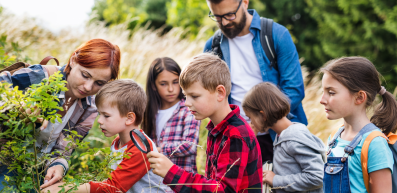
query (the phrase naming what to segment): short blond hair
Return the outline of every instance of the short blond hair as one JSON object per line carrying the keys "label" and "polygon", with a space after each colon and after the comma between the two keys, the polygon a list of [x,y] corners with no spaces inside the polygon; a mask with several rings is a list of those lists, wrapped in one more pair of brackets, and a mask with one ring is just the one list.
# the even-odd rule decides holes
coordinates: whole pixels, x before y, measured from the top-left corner
{"label": "short blond hair", "polygon": [[134,112],[136,116],[135,125],[139,125],[142,121],[146,106],[147,102],[147,98],[145,93],[142,87],[132,80],[126,79],[121,79],[119,80],[115,80],[108,83],[100,89],[95,98],[95,104],[99,107],[105,103],[109,104],[117,107],[121,116],[126,116],[130,112]]}
{"label": "short blond hair", "polygon": [[199,81],[205,89],[211,92],[215,91],[217,86],[222,85],[225,87],[227,96],[230,94],[231,88],[231,81],[229,69],[226,63],[222,59],[215,55],[210,53],[203,53],[194,57],[189,63],[183,70],[180,76],[180,85],[182,89],[186,89],[194,83]]}

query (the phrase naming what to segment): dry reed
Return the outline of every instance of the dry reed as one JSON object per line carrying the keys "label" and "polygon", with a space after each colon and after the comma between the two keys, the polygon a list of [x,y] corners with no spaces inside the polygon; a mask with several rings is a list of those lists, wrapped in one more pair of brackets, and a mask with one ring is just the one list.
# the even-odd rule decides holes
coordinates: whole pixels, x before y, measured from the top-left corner
{"label": "dry reed", "polygon": [[[62,30],[59,34],[55,34],[39,26],[32,18],[22,17],[16,17],[5,10],[0,15],[0,34],[4,34],[8,36],[7,42],[18,42],[23,51],[23,54],[29,56],[32,60],[31,64],[38,64],[42,58],[48,55],[52,55],[60,60],[61,64],[65,64],[73,51],[84,42],[94,38],[103,38],[119,46],[121,50],[121,78],[132,78],[144,86],[148,67],[155,58],[166,56],[173,58],[179,65],[184,66],[193,56],[202,52],[205,42],[206,41],[198,36],[194,41],[180,38],[186,32],[179,28],[175,28],[168,33],[162,36],[160,31],[150,30],[144,28],[136,29],[133,34],[127,29],[127,25],[123,24],[110,28],[105,27],[103,23],[93,23],[89,24],[84,28],[84,32],[80,29],[76,29]],[[341,125],[341,121],[330,121],[326,119],[323,106],[319,103],[321,95],[320,85],[321,86],[320,77],[315,76],[309,83],[307,77],[309,73],[302,67],[304,80],[306,85],[305,90],[306,97],[303,101],[303,107],[306,113],[309,123],[308,127],[310,131],[325,141],[331,131]],[[198,148],[197,157],[197,165],[199,173],[204,173],[207,130],[205,127],[209,120],[204,120],[200,129],[200,140],[199,144],[203,146],[203,150]]]}

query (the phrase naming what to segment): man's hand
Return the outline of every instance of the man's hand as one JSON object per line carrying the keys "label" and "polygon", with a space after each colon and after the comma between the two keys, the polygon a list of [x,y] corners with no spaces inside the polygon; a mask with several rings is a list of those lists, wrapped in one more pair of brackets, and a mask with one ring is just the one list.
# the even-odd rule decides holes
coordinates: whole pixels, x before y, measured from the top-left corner
{"label": "man's hand", "polygon": [[270,184],[268,185],[273,186],[273,179],[275,175],[272,171],[263,171],[263,183]]}
{"label": "man's hand", "polygon": [[160,176],[164,178],[170,169],[174,164],[164,155],[163,154],[151,151],[147,155],[149,163],[150,161],[150,166],[153,170],[153,173]]}
{"label": "man's hand", "polygon": [[161,152],[162,148],[161,147],[157,147],[158,152],[161,153],[162,151]]}
{"label": "man's hand", "polygon": [[44,179],[44,184],[39,187],[42,189],[52,185],[57,182],[61,180],[63,177],[64,170],[62,166],[60,165],[55,165],[57,166],[50,167],[47,171],[47,173]]}

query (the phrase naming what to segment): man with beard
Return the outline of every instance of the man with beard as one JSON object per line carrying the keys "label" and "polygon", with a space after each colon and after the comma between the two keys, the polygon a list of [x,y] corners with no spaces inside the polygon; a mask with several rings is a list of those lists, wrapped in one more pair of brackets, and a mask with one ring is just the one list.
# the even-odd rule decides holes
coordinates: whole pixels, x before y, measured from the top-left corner
{"label": "man with beard", "polygon": [[[249,123],[250,121],[241,108],[241,103],[246,92],[248,92],[252,87],[261,82],[271,82],[278,86],[290,99],[291,107],[290,113],[288,117],[294,122],[299,122],[307,125],[307,120],[301,102],[304,97],[304,84],[297,51],[288,30],[283,26],[275,22],[271,23],[271,37],[274,43],[274,54],[270,48],[272,44],[267,41],[268,49],[272,53],[273,58],[268,58],[261,43],[261,39],[265,40],[262,34],[261,18],[255,10],[248,10],[249,0],[206,0],[210,10],[209,17],[215,21],[222,32],[218,41],[220,45],[220,51],[213,49],[214,36],[209,39],[205,46],[204,52],[214,51],[216,54],[220,53],[221,58],[227,63],[231,73],[232,88],[229,97],[229,103],[239,105],[241,114]],[[269,130],[270,136],[263,133],[258,133],[258,140],[261,145],[262,154],[263,161],[272,160],[273,155],[272,141],[274,141],[276,135],[274,131]],[[270,63],[276,59],[276,64]]]}

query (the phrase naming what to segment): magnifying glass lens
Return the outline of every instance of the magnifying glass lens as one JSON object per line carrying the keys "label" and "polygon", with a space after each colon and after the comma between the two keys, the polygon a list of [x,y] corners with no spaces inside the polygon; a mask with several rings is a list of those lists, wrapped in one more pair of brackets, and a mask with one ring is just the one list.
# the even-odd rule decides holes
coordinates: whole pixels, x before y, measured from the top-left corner
{"label": "magnifying glass lens", "polygon": [[133,138],[133,142],[134,141],[136,146],[140,146],[138,147],[145,152],[148,152],[148,150],[146,146],[139,135],[134,132],[131,132],[131,137]]}

